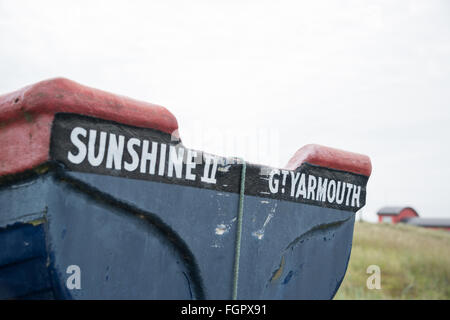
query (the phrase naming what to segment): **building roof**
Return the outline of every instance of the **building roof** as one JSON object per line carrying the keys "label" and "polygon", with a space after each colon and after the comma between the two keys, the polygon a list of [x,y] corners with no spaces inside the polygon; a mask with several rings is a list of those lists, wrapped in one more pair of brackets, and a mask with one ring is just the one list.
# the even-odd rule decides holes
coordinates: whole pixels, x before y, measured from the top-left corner
{"label": "building roof", "polygon": [[384,207],[378,210],[377,215],[398,215],[402,210],[406,209],[410,209],[415,212],[417,216],[419,216],[417,212],[417,211],[410,207],[392,206],[390,207]]}
{"label": "building roof", "polygon": [[402,222],[412,225],[424,227],[450,227],[450,218],[422,218],[414,217],[412,218],[408,218],[402,219]]}

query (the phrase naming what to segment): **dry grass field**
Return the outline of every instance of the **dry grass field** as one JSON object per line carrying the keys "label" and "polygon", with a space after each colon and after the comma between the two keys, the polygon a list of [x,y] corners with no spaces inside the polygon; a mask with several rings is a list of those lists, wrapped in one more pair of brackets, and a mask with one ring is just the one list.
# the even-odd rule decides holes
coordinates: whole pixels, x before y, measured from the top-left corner
{"label": "dry grass field", "polygon": [[[395,225],[385,224],[375,224],[364,222],[356,222],[355,229],[353,247],[347,273],[335,299],[450,299],[450,232],[444,231],[427,229],[400,224]],[[369,290],[366,285],[367,278],[371,275],[365,272],[370,265],[379,265],[381,272],[381,289],[375,289]]]}

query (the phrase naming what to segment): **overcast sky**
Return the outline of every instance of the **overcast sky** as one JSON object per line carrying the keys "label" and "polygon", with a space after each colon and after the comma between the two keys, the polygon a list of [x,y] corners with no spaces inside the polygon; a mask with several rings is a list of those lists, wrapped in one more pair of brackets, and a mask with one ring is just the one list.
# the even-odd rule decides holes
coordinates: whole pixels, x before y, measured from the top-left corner
{"label": "overcast sky", "polygon": [[177,117],[182,140],[186,146],[221,155],[244,157],[247,161],[282,167],[301,145],[316,143],[369,155],[372,161],[373,172],[368,185],[368,198],[363,217],[375,222],[377,209],[386,205],[410,205],[425,217],[450,217],[450,69],[450,1],[443,1],[212,1],[43,1],[0,0],[0,93],[6,93],[45,79],[61,76],[100,89],[165,106]]}

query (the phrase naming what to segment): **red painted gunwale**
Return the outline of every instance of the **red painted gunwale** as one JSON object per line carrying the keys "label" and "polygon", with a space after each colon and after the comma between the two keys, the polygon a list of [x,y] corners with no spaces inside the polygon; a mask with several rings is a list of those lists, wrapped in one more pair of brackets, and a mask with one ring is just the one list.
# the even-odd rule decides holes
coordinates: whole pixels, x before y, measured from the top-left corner
{"label": "red painted gunwale", "polygon": [[151,128],[178,136],[178,124],[176,118],[164,107],[136,100],[85,86],[64,78],[56,78],[37,83],[11,93],[0,96],[0,175],[15,174],[34,167],[50,159],[49,158],[50,132],[55,113],[74,113],[101,118],[139,127]]}
{"label": "red painted gunwale", "polygon": [[286,166],[286,169],[291,170],[295,170],[303,163],[307,163],[315,165],[362,175],[369,177],[371,175],[372,167],[370,159],[368,156],[364,155],[315,144],[308,144],[298,150],[292,158],[291,158]]}

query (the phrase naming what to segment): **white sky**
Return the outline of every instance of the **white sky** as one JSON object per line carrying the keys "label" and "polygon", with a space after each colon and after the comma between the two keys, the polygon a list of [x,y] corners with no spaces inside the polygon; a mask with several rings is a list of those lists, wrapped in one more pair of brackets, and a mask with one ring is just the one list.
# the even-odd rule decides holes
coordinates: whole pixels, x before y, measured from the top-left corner
{"label": "white sky", "polygon": [[376,220],[376,210],[385,205],[411,205],[424,217],[450,217],[450,150],[448,142],[450,131],[450,1],[214,1],[34,1],[0,0],[0,93],[9,92],[44,79],[62,76],[90,86],[165,106],[177,117],[185,146],[223,155],[243,156],[248,161],[283,167],[298,148],[310,142],[370,155],[374,172],[368,183],[368,200],[364,212],[365,219]]}

